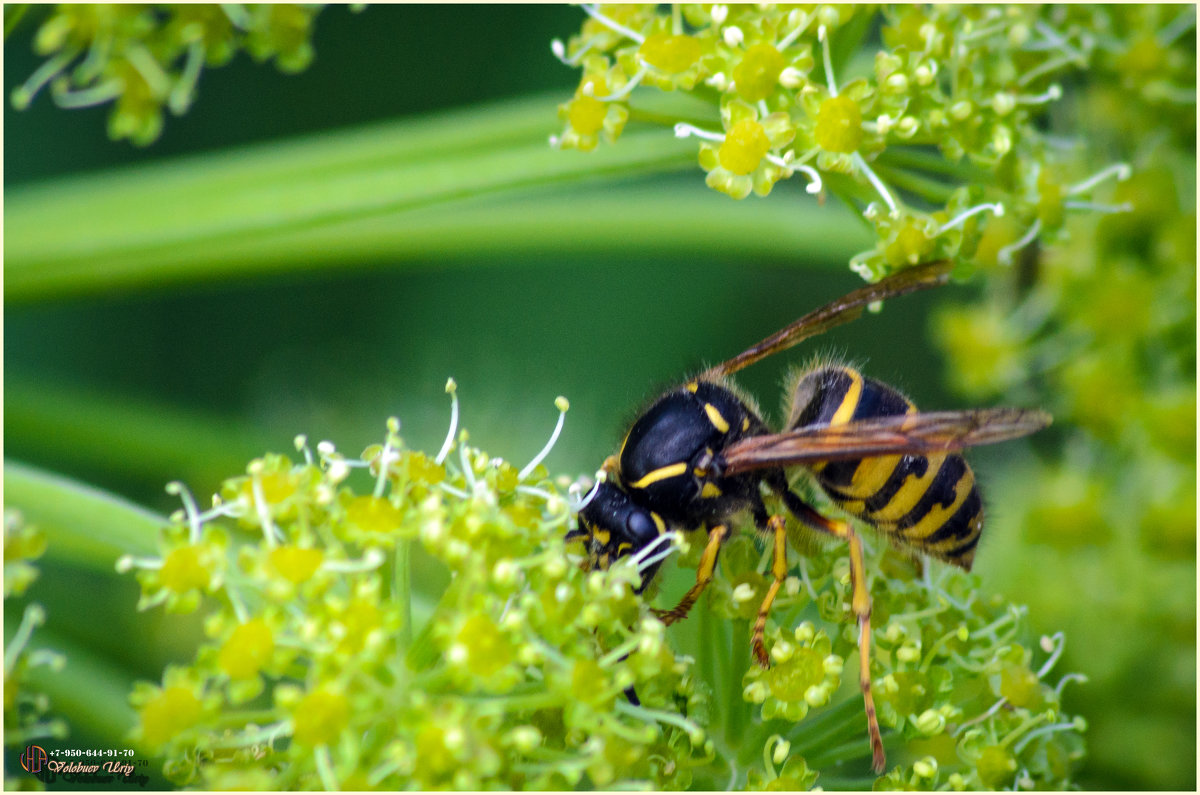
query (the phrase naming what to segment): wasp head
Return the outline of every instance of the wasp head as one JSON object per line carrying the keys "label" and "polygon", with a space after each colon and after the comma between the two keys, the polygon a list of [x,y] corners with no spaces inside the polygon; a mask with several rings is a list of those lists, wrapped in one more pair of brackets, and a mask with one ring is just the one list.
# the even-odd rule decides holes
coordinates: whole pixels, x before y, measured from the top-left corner
{"label": "wasp head", "polygon": [[667,532],[666,523],[657,514],[636,504],[626,492],[610,482],[598,483],[593,495],[578,515],[579,527],[568,534],[567,540],[583,539],[587,556],[586,570],[597,568],[606,569],[616,560],[627,555],[636,555],[643,584],[636,590],[640,593],[653,577],[669,548],[669,539],[662,538]]}

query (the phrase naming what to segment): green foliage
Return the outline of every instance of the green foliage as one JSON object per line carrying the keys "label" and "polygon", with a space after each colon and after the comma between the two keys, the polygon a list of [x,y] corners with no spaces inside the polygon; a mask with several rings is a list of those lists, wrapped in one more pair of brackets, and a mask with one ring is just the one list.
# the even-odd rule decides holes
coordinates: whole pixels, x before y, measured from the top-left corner
{"label": "green foliage", "polygon": [[[34,51],[48,59],[11,95],[14,107],[24,110],[47,84],[58,107],[75,108],[113,103],[108,122],[108,135],[114,140],[126,138],[140,147],[153,143],[161,134],[165,109],[178,116],[186,112],[194,101],[196,87],[204,69],[225,65],[242,49],[258,61],[273,61],[282,72],[301,72],[314,57],[310,41],[313,21],[321,6],[293,4],[59,4],[41,22],[33,39]],[[6,24],[10,14],[19,19],[19,12],[6,6]]]}
{"label": "green foliage", "polygon": [[[1057,239],[1071,210],[1092,209],[1084,199],[1099,179],[1070,184],[1054,171],[1063,158],[1042,128],[1048,108],[1063,97],[1062,83],[1104,51],[1094,34],[1107,28],[1106,12],[1090,9],[1069,12],[1054,6],[809,6],[718,4],[663,7],[654,5],[583,6],[590,17],[568,43],[555,42],[555,52],[563,62],[583,70],[574,98],[559,108],[564,130],[554,141],[560,146],[591,151],[601,139],[615,144],[627,121],[638,117],[646,87],[691,95],[704,122],[663,112],[651,118],[673,123],[676,135],[700,137],[699,160],[709,186],[736,199],[769,194],[776,183],[802,171],[810,194],[831,192],[858,210],[875,231],[876,246],[853,257],[852,267],[870,279],[919,262],[949,257],[965,264],[979,260],[982,241],[987,240],[1004,263],[1036,238]],[[866,35],[881,23],[882,47],[868,50]],[[1127,176],[1127,166],[1101,173]]]}
{"label": "green foliage", "polygon": [[[7,327],[7,448],[131,493],[184,471],[195,484],[262,449],[262,414],[275,411],[270,437],[338,415],[342,430],[387,401],[420,401],[414,373],[445,372],[444,351],[475,344],[484,315],[455,286],[442,303],[397,300],[429,283],[410,264],[536,259],[601,272],[595,251],[620,254],[633,274],[651,251],[699,261],[639,294],[590,286],[583,299],[540,298],[562,313],[609,317],[609,325],[550,357],[542,305],[495,337],[540,340],[489,372],[487,405],[517,443],[531,435],[512,409],[545,370],[604,407],[627,404],[632,372],[711,353],[696,337],[750,322],[742,295],[780,277],[748,268],[752,258],[824,268],[865,246],[855,265],[871,277],[925,257],[952,256],[984,277],[986,297],[973,307],[939,312],[933,325],[965,397],[1048,408],[1057,424],[1007,466],[978,467],[992,500],[981,579],[935,568],[919,573],[881,548],[870,556],[876,615],[872,676],[893,770],[871,779],[840,548],[803,550],[767,631],[776,666],[767,673],[749,665],[747,620],[764,581],[758,549],[745,534],[727,547],[710,594],[687,623],[664,632],[629,593],[635,570],[583,576],[560,540],[577,495],[539,469],[522,478],[461,441],[436,484],[435,458],[385,443],[358,461],[424,461],[418,471],[341,477],[337,455],[266,456],[221,490],[219,511],[187,510],[152,544],[159,521],[94,490],[6,462],[5,492],[50,538],[43,576],[27,594],[77,594],[80,572],[121,608],[108,614],[54,609],[34,638],[67,653],[67,669],[54,674],[27,641],[41,614],[9,603],[6,657],[6,727],[45,728],[48,702],[71,722],[72,741],[118,747],[133,724],[146,746],[162,741],[172,775],[195,786],[626,786],[753,788],[1195,787],[1195,12],[1191,6],[779,8],[756,6],[607,7],[594,18],[557,54],[585,71],[557,129],[559,145],[599,149],[586,158],[545,149],[554,107],[539,97],[319,137],[5,190]],[[102,6],[51,10],[52,19],[122,18],[85,48],[69,33],[26,82],[71,99],[107,101],[95,65],[147,67],[140,55],[118,54],[136,35],[165,36],[175,10]],[[799,172],[854,208],[845,216],[796,195],[732,206],[680,185],[613,187],[612,178],[654,174],[698,160],[717,191],[764,193]],[[167,95],[134,93],[119,132],[155,136],[174,95],[190,102],[193,41],[178,27],[150,51],[170,85]],[[345,316],[330,313],[328,281],[288,293],[287,276],[368,261],[401,265]],[[314,297],[326,339],[295,357],[303,366],[282,382],[269,328],[295,307],[277,292]],[[146,610],[136,619],[111,563],[121,554],[138,570]],[[448,82],[440,52],[427,53],[404,87]],[[353,373],[339,343],[387,361],[388,375]],[[434,363],[411,364],[409,333],[435,327]],[[415,493],[424,487],[445,532],[426,539]],[[603,436],[611,418],[586,414],[569,444]],[[32,553],[7,560],[6,586],[30,582]],[[664,579],[668,593],[690,577],[694,540]],[[146,642],[118,660],[93,629]],[[511,267],[493,282],[513,296],[538,280]],[[472,70],[470,32],[455,20],[457,68]],[[271,274],[268,289],[224,286],[244,274]],[[656,325],[626,329],[617,312],[632,306]],[[107,356],[154,374],[113,376]],[[665,317],[679,318],[683,348],[674,351]],[[102,328],[115,313],[131,323],[125,337]],[[183,282],[219,285],[212,297],[180,290]],[[160,289],[167,325],[159,326],[149,287]],[[638,686],[640,713],[620,693],[626,681]],[[57,139],[36,148],[57,171]],[[591,468],[595,450],[556,471]],[[170,339],[158,356],[141,355],[154,337]],[[1080,772],[1082,721],[1086,715],[1089,756]],[[888,356],[908,357],[917,346],[894,341]],[[404,407],[415,439],[425,417]],[[507,54],[488,49],[489,77]],[[561,595],[577,615],[551,613]],[[6,7],[6,35],[23,11]],[[308,546],[261,532],[267,524]],[[713,268],[729,256],[737,278]],[[1029,602],[1026,613],[991,592]],[[172,381],[172,368],[205,375]]]}
{"label": "green foliage", "polygon": [[[1079,697],[1087,702],[1099,761],[1129,756],[1131,723],[1146,719],[1159,725],[1138,730],[1137,745],[1167,742],[1185,770],[1194,747],[1196,484],[1196,357],[1195,72],[1194,7],[1110,6],[1094,12],[1097,37],[1088,78],[1072,102],[1074,114],[1085,120],[1090,148],[1072,151],[1059,172],[1083,173],[1114,157],[1132,165],[1132,176],[1105,194],[1129,212],[1067,221],[1065,236],[1012,269],[991,267],[987,294],[979,303],[946,308],[934,320],[935,331],[949,355],[955,386],[973,399],[1036,399],[1054,413],[1064,454],[1038,466],[1038,488],[1016,494],[999,531],[1021,540],[997,580],[1045,606],[1044,619],[1068,632],[1072,650],[1094,650],[1069,661],[1093,682]],[[1143,764],[1128,786],[1174,787],[1170,765]],[[1161,685],[1153,706],[1131,704],[1127,688],[1150,679]],[[1080,601],[1105,614],[1105,622],[1085,621],[1072,607]],[[1041,561],[1033,573],[1026,564],[1017,561]]]}
{"label": "green foliage", "polygon": [[[846,561],[840,548],[813,553],[789,581],[767,639],[774,667],[751,666],[745,648],[722,648],[719,639],[747,626],[740,606],[758,601],[764,563],[747,536],[731,543],[706,611],[716,634],[702,638],[695,656],[681,654],[635,590],[640,582],[638,558],[627,558],[605,571],[582,571],[580,554],[563,543],[581,493],[562,478],[550,480],[540,462],[560,432],[567,405],[560,399],[560,423],[543,452],[521,469],[470,446],[453,425],[435,457],[405,448],[393,420],[386,441],[349,460],[326,441],[313,454],[300,438],[301,463],[273,454],[251,462],[246,475],[227,480],[206,513],[177,485],[185,506],[161,534],[157,556],[123,558],[118,568],[138,570],[143,609],[203,610],[206,639],[186,666],[169,666],[158,683],[139,683],[131,698],[140,715],[134,741],[167,759],[166,772],[177,783],[207,788],[410,789],[712,788],[720,781],[766,789],[807,786],[835,765],[864,769],[869,755],[858,691],[839,692],[845,658],[855,651]],[[871,670],[896,764],[880,786],[1068,786],[1082,753],[1081,722],[1061,712],[1061,687],[1047,680],[1062,650],[1062,636],[1041,640],[1047,659],[1034,669],[1022,608],[977,596],[977,580],[945,568],[919,576],[912,566],[890,557],[873,587],[881,628]],[[416,543],[451,576],[426,622],[414,624],[409,568]],[[731,653],[745,670],[730,681],[702,674]],[[740,736],[733,725],[754,710]],[[675,541],[692,566],[688,542]]]}
{"label": "green foliage", "polygon": [[[28,682],[30,669],[44,666],[60,672],[64,664],[63,656],[50,650],[32,648],[30,644],[35,630],[46,622],[45,609],[33,602],[25,607],[21,621],[4,645],[4,746],[23,751],[26,744],[44,737],[61,738],[68,732],[64,720],[47,718],[51,708],[49,697]],[[45,535],[36,527],[27,524],[18,511],[6,509],[4,516],[4,598],[6,605],[10,597],[21,597],[38,576],[38,571],[33,562],[42,556],[46,549]],[[29,779],[13,776],[6,768],[4,779],[5,790],[19,789],[28,786]]]}

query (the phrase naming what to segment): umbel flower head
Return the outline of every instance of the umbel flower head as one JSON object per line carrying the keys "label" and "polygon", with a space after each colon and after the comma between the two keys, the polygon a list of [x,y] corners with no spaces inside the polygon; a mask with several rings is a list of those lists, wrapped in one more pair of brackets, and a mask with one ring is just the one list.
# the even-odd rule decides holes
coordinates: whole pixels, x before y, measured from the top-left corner
{"label": "umbel flower head", "polygon": [[[568,402],[558,399],[559,421],[546,448],[521,469],[470,446],[457,425],[457,387],[450,381],[453,422],[436,456],[406,449],[394,419],[383,441],[351,459],[325,441],[312,450],[302,436],[295,441],[299,459],[273,454],[251,462],[244,475],[228,480],[205,512],[180,484],[170,487],[185,503],[161,536],[159,556],[120,560],[121,570],[139,570],[143,609],[203,610],[205,638],[189,663],[169,667],[158,682],[138,684],[130,698],[139,718],[131,739],[143,750],[166,758],[166,773],[179,784],[211,788],[437,789],[713,788],[719,783],[766,788],[811,787],[826,765],[869,765],[867,742],[833,745],[831,738],[860,734],[861,700],[841,686],[856,640],[850,624],[848,568],[842,550],[809,549],[781,596],[766,638],[773,668],[728,667],[731,651],[719,639],[742,627],[765,563],[749,536],[731,540],[712,591],[714,634],[685,656],[638,592],[648,561],[624,557],[605,570],[583,571],[584,559],[564,542],[582,500],[571,482],[550,478],[541,463],[563,426]],[[1081,749],[1076,725],[1060,714],[1060,688],[1045,681],[1061,649],[1062,637],[1052,639],[1044,662],[1020,643],[1022,612],[999,601],[979,601],[969,577],[949,571],[917,578],[904,566],[874,579],[874,600],[883,622],[871,671],[891,745],[942,738],[936,762],[899,752],[886,781],[933,787],[1027,780],[1046,786],[1065,786]],[[441,592],[413,588],[415,563],[448,583]],[[1000,755],[1017,766],[1009,779],[994,764]],[[681,536],[661,556],[688,545]],[[744,733],[728,733],[740,719]]]}
{"label": "umbel flower head", "polygon": [[[299,460],[272,454],[252,462],[244,475],[227,480],[209,510],[202,511],[181,484],[170,487],[185,504],[163,533],[156,558],[123,558],[120,569],[139,571],[143,609],[204,610],[206,639],[190,664],[168,668],[160,682],[140,684],[131,698],[140,718],[133,738],[144,750],[167,757],[167,772],[177,783],[216,787],[435,789],[606,787],[641,781],[664,787],[687,784],[689,764],[713,753],[705,731],[690,715],[701,704],[687,660],[670,652],[658,621],[641,617],[637,568],[627,565],[585,575],[564,549],[573,497],[564,497],[539,462],[549,448],[521,469],[469,446],[453,424],[436,457],[405,449],[394,419],[383,442],[350,459],[324,441],[313,452],[302,437],[296,441]],[[451,579],[436,605],[413,591],[410,576],[414,562]],[[557,437],[568,405],[560,398]]]}
{"label": "umbel flower head", "polygon": [[[591,150],[602,140],[615,144],[640,99],[652,90],[685,92],[713,109],[708,124],[699,113],[669,122],[678,136],[699,138],[699,160],[709,187],[736,199],[769,194],[775,184],[802,172],[808,192],[824,197],[830,190],[863,215],[877,230],[876,245],[854,257],[854,270],[874,280],[925,256],[986,263],[986,252],[977,252],[985,211],[1008,218],[999,258],[1004,265],[1036,239],[1057,240],[1067,214],[1123,212],[1126,206],[1095,203],[1086,195],[1098,182],[1065,183],[1057,171],[1070,157],[1045,134],[1045,111],[1064,98],[1063,78],[1110,54],[1095,33],[1115,28],[1103,10],[1069,14],[1054,6],[912,6],[727,4],[674,6],[582,5],[588,17],[578,35],[551,43],[554,54],[565,64],[583,71],[574,99],[560,107],[561,131],[550,138],[555,147]],[[1158,55],[1152,39],[1134,42],[1117,59],[1129,72],[1157,76],[1180,71]],[[866,51],[867,34],[881,21],[882,48]],[[1129,166],[1117,164],[1100,179],[1129,176]],[[651,106],[648,117],[662,120],[665,114]]]}
{"label": "umbel flower head", "polygon": [[312,24],[321,6],[293,4],[61,4],[47,14],[34,35],[34,50],[48,59],[11,95],[14,107],[24,110],[47,85],[54,103],[63,108],[89,107],[113,103],[107,126],[112,139],[128,138],[135,145],[149,145],[161,135],[166,110],[181,116],[192,103],[203,68],[227,64],[239,49],[245,49],[258,61],[274,60],[280,70],[293,73],[306,68],[314,55],[311,44]]}

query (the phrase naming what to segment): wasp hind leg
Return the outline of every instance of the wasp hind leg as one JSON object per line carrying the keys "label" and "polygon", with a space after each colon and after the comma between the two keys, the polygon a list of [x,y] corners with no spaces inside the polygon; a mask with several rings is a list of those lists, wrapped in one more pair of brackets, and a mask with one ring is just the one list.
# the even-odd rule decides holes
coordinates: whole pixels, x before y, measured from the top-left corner
{"label": "wasp hind leg", "polygon": [[729,534],[728,527],[724,524],[718,524],[710,529],[709,538],[702,555],[694,584],[675,607],[669,610],[656,609],[652,611],[663,623],[669,625],[685,618],[713,577],[719,551],[722,544]]}
{"label": "wasp hind leg", "polygon": [[863,549],[860,538],[848,522],[827,518],[806,503],[786,486],[771,482],[771,487],[778,491],[788,509],[798,520],[811,527],[845,541],[849,549],[851,576],[851,606],[856,617],[859,631],[859,683],[863,696],[873,760],[873,768],[876,773],[882,773],[886,764],[885,754],[870,682],[871,639],[871,600],[866,576]]}

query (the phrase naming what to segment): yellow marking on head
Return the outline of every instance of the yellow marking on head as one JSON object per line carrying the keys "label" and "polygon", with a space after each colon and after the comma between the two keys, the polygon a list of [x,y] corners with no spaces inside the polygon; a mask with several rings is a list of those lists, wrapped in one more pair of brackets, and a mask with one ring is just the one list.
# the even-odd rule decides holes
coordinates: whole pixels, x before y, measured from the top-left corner
{"label": "yellow marking on head", "polygon": [[727,433],[730,427],[728,423],[715,406],[710,403],[705,403],[704,408],[709,420],[718,431],[722,433]]}
{"label": "yellow marking on head", "polygon": [[655,512],[650,512],[651,517],[655,524],[659,534],[665,533],[667,529],[664,520]]}
{"label": "yellow marking on head", "polygon": [[748,430],[750,425],[749,417],[744,417],[741,426],[741,430],[744,432]]}
{"label": "yellow marking on head", "polygon": [[637,481],[629,484],[629,487],[635,489],[642,489],[656,482],[683,474],[687,471],[688,467],[687,462],[679,462],[654,470],[650,472]]}
{"label": "yellow marking on head", "polygon": [[863,385],[863,378],[857,371],[847,367],[842,370],[852,380],[838,408],[828,423],[832,426],[844,425],[851,419],[858,405],[861,396]]}
{"label": "yellow marking on head", "polygon": [[699,467],[697,467],[692,470],[694,475],[701,478],[705,477],[708,473],[707,469]]}
{"label": "yellow marking on head", "polygon": [[628,551],[632,549],[632,543],[624,542],[619,544],[616,551],[616,555],[619,557],[625,555]]}
{"label": "yellow marking on head", "polygon": [[594,531],[593,537],[603,546],[607,546],[610,542],[611,536],[610,531],[598,529]]}
{"label": "yellow marking on head", "polygon": [[698,390],[698,381],[691,381],[686,384],[686,389],[695,394]]}
{"label": "yellow marking on head", "polygon": [[701,498],[712,498],[721,496],[722,494],[721,490],[713,482],[706,482],[703,486],[700,494]]}

